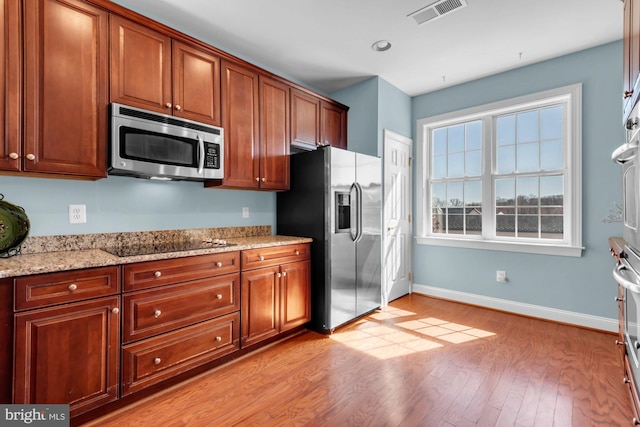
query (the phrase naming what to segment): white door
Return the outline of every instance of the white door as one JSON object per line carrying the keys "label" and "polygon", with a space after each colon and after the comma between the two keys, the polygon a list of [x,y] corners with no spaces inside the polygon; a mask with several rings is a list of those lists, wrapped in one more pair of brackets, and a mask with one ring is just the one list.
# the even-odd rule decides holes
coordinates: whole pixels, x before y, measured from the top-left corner
{"label": "white door", "polygon": [[383,218],[384,230],[384,255],[383,306],[395,299],[411,292],[412,228],[411,220],[412,208],[412,187],[411,183],[412,140],[385,129],[384,134],[384,214]]}

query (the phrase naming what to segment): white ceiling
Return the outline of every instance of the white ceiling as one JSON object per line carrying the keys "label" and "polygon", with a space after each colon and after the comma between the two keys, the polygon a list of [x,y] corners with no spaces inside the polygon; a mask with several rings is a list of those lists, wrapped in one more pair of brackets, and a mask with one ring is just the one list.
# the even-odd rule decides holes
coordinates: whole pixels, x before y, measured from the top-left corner
{"label": "white ceiling", "polygon": [[[622,2],[618,0],[467,0],[468,6],[419,26],[407,15],[430,4],[436,0],[113,0],[118,3],[272,71],[283,74],[328,94],[374,76],[379,76],[409,95],[414,96],[489,75],[620,39],[622,35]],[[370,46],[379,39],[391,40],[393,48],[385,52],[374,52]]]}

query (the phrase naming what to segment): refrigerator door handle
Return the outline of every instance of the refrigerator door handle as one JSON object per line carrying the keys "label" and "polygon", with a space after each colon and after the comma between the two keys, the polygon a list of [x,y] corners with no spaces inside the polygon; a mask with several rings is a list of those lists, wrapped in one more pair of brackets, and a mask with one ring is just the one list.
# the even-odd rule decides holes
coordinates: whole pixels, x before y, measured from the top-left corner
{"label": "refrigerator door handle", "polygon": [[352,241],[356,241],[358,237],[358,217],[357,196],[358,190],[354,182],[351,186],[349,193],[350,205],[350,227],[349,231]]}
{"label": "refrigerator door handle", "polygon": [[363,233],[362,226],[362,195],[363,193],[362,188],[358,182],[353,184],[356,190],[356,204],[355,202],[356,207],[355,211],[356,219],[356,228],[357,226],[356,237],[352,240],[357,241],[361,239]]}

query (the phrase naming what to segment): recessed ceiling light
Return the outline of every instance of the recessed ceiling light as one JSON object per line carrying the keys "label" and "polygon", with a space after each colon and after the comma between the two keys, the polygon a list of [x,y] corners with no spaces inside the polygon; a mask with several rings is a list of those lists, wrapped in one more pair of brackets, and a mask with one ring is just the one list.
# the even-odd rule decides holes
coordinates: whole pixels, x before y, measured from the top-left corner
{"label": "recessed ceiling light", "polygon": [[371,46],[372,50],[376,51],[377,52],[381,52],[386,51],[390,49],[392,45],[390,41],[384,40],[380,40],[376,42]]}

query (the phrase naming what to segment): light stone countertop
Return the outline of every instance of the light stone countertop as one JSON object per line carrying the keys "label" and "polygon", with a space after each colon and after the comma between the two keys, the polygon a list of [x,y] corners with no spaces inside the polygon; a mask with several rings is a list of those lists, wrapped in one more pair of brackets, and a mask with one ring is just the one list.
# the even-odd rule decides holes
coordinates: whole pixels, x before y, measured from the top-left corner
{"label": "light stone countertop", "polygon": [[9,258],[0,258],[0,278],[4,278],[36,274],[106,266],[183,257],[260,248],[312,242],[312,238],[272,235],[262,235],[264,236],[235,237],[226,239],[232,246],[174,252],[168,252],[156,254],[120,257],[97,248],[31,253],[25,253]]}

